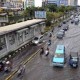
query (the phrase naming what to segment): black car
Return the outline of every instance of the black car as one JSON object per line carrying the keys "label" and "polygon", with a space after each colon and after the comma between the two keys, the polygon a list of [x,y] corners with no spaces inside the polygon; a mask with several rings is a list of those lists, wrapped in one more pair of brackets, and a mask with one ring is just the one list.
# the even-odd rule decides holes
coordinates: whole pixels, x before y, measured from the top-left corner
{"label": "black car", "polygon": [[69,65],[74,68],[77,68],[78,66],[79,61],[79,57],[78,52],[71,52],[70,54],[69,61]]}

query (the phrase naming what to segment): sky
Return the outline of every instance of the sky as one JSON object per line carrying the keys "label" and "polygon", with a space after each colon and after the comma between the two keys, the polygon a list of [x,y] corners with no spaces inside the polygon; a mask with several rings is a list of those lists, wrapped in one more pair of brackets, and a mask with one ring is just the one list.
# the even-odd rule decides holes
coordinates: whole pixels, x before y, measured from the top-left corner
{"label": "sky", "polygon": [[[35,0],[35,6],[37,7],[40,6],[38,7],[42,6],[42,0]],[[80,5],[80,0],[78,0],[78,5]]]}

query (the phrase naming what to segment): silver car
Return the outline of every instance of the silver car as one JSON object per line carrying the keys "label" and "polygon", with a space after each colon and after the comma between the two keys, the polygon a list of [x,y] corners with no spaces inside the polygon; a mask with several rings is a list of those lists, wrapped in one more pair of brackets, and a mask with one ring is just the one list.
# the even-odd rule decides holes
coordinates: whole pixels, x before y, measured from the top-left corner
{"label": "silver car", "polygon": [[36,35],[32,41],[32,43],[36,45],[40,43],[41,42],[43,42],[43,35],[38,35],[37,37]]}

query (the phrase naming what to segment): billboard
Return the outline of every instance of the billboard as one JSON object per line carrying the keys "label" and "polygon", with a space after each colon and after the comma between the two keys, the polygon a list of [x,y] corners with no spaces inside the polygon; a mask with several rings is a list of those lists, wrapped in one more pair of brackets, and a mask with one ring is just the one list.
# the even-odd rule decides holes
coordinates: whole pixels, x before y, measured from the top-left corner
{"label": "billboard", "polygon": [[46,11],[35,11],[35,18],[41,18],[39,19],[43,18],[46,18]]}

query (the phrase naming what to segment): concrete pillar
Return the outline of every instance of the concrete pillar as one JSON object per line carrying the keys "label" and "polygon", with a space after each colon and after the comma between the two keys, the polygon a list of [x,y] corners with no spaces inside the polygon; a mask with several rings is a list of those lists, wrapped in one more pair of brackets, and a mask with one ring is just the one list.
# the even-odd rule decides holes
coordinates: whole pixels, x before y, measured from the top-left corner
{"label": "concrete pillar", "polygon": [[7,48],[7,51],[9,51],[9,44],[8,40],[9,42],[7,35],[5,35],[6,44]]}

